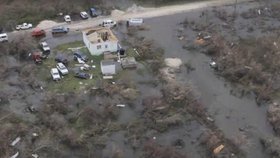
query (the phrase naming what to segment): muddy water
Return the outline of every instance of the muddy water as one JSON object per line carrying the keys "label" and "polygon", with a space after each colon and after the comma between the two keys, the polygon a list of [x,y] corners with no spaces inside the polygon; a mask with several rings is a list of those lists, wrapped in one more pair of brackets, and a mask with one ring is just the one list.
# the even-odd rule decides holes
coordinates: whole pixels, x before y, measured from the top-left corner
{"label": "muddy water", "polygon": [[[252,158],[264,158],[268,157],[262,151],[259,141],[259,137],[273,135],[273,132],[269,124],[266,122],[265,107],[259,107],[255,102],[253,97],[245,97],[241,98],[231,95],[230,91],[235,87],[218,77],[208,65],[210,58],[202,54],[198,51],[189,51],[182,49],[182,45],[187,41],[179,41],[176,34],[178,33],[177,29],[181,27],[177,24],[182,21],[187,17],[193,20],[203,20],[206,24],[210,18],[212,22],[220,23],[221,21],[212,17],[215,14],[210,14],[208,18],[199,18],[201,11],[182,14],[150,19],[145,19],[145,23],[151,27],[149,31],[140,32],[141,35],[153,40],[161,47],[165,50],[165,57],[178,57],[182,59],[184,63],[189,62],[196,69],[188,74],[185,69],[178,77],[178,80],[186,81],[192,83],[199,93],[201,100],[206,106],[209,112],[215,120],[216,125],[221,129],[227,138],[237,141],[242,149],[247,152],[247,157]],[[182,148],[177,148],[183,153],[187,153],[188,157],[197,158],[205,157],[204,151],[202,152],[198,141],[199,135],[205,130],[198,122],[194,121],[182,127],[171,129],[164,133],[153,133],[152,137],[156,137],[156,142],[163,145],[172,146],[175,139],[182,139],[186,145]],[[140,94],[132,106],[129,105],[121,109],[120,116],[117,121],[123,124],[129,123],[132,120],[141,117],[142,105],[142,99],[151,96],[161,96],[160,86],[153,87],[142,83],[156,80],[149,74],[140,75],[134,71],[128,71],[125,76],[131,76],[131,80],[135,82]],[[121,150],[124,157],[140,157],[141,154],[131,148],[129,144],[126,144],[125,131],[120,131],[109,136],[106,147],[97,154],[106,157],[112,157],[113,151]],[[49,33],[45,39],[53,49],[58,45],[71,42],[78,40],[82,40],[81,33],[74,31],[67,35],[53,38]],[[188,29],[184,32],[185,36],[185,40],[193,41],[197,33]],[[104,98],[91,98],[84,98],[86,103],[95,103],[102,102]],[[27,98],[28,104],[38,105],[38,101],[44,98],[37,99],[31,96]],[[19,102],[12,102],[12,108],[18,108],[27,105]],[[241,22],[245,25],[251,22],[240,19],[235,24],[237,28],[242,28],[238,23]],[[239,36],[248,36],[246,28],[243,28],[242,33],[238,33]],[[241,10],[247,10],[246,5],[237,7]],[[230,9],[225,7],[226,10],[233,11],[232,6]],[[222,33],[226,34],[228,30],[223,30]],[[262,31],[256,31],[259,36]],[[24,110],[21,108],[18,114]],[[254,36],[254,33],[249,34]]]}
{"label": "muddy water", "polygon": [[[199,19],[200,11],[195,12],[177,15],[151,19],[148,19],[144,22],[152,28],[148,31],[141,32],[141,35],[153,40],[163,48],[164,48],[166,57],[178,57],[182,59],[184,63],[190,62],[195,69],[195,70],[190,73],[184,72],[179,75],[179,80],[187,81],[191,82],[200,94],[201,100],[207,107],[208,111],[213,117],[218,128],[222,130],[226,137],[238,143],[241,148],[247,153],[247,157],[252,158],[263,158],[268,157],[262,151],[259,139],[262,136],[269,136],[273,135],[272,128],[266,120],[266,106],[259,107],[256,103],[253,97],[245,97],[241,98],[231,95],[230,91],[235,87],[218,77],[208,65],[210,58],[198,51],[190,51],[182,49],[183,42],[178,40],[176,35],[177,33],[177,29],[181,27],[177,24],[182,21],[187,17],[191,19]],[[183,33],[186,35],[186,39],[191,41],[195,39],[196,33],[188,29]],[[166,135],[167,139],[178,132],[174,130],[172,134]]]}

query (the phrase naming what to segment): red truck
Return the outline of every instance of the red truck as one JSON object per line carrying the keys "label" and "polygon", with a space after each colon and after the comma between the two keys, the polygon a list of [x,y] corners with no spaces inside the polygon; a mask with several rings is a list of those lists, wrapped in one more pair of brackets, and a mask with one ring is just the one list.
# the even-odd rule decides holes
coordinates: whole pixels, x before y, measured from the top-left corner
{"label": "red truck", "polygon": [[32,36],[35,37],[39,37],[47,35],[46,34],[46,33],[43,29],[37,28],[35,28],[32,32]]}
{"label": "red truck", "polygon": [[48,56],[43,53],[44,52],[38,51],[34,51],[32,54],[32,58],[35,63],[38,64],[42,64],[43,60],[42,62],[42,59],[46,59]]}

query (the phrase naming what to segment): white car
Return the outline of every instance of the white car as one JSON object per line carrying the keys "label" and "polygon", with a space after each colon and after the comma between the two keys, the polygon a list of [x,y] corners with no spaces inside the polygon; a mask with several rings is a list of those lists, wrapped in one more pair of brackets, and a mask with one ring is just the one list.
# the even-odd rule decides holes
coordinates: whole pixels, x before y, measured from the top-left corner
{"label": "white car", "polygon": [[65,22],[71,22],[71,18],[70,15],[65,15],[64,18]]}
{"label": "white car", "polygon": [[106,19],[108,20],[104,20],[102,23],[101,25],[100,23],[101,26],[111,28],[116,26],[117,25],[116,21],[110,20],[112,19]]}
{"label": "white car", "polygon": [[59,71],[62,75],[65,75],[69,73],[67,68],[66,67],[63,63],[57,63],[57,65],[56,66]]}
{"label": "white car", "polygon": [[57,68],[52,68],[50,72],[52,77],[54,81],[57,81],[61,79],[59,72]]}
{"label": "white car", "polygon": [[83,11],[79,13],[81,14],[80,15],[82,19],[88,19],[89,17],[87,13],[88,12]]}
{"label": "white car", "polygon": [[16,26],[16,30],[24,30],[32,28],[34,26],[30,23],[24,23],[20,25],[18,25]]}
{"label": "white car", "polygon": [[8,35],[5,33],[0,33],[0,42],[4,42],[8,41]]}
{"label": "white car", "polygon": [[40,46],[44,52],[50,52],[50,48],[48,44],[46,43],[48,42],[42,42],[41,41]]}

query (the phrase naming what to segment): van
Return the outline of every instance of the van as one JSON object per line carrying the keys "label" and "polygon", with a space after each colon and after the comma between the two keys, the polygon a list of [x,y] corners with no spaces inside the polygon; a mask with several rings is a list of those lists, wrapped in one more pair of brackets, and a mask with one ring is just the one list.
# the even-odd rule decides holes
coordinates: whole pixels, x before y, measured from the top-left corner
{"label": "van", "polygon": [[144,22],[144,20],[139,18],[134,18],[133,19],[129,19],[127,20],[127,24],[128,28],[130,26],[139,26],[143,24]]}
{"label": "van", "polygon": [[69,32],[69,28],[63,27],[64,26],[60,26],[52,28],[52,34],[63,33],[68,33]]}
{"label": "van", "polygon": [[0,36],[0,42],[3,42],[8,41],[8,35],[5,33],[1,33]]}
{"label": "van", "polygon": [[101,26],[111,28],[111,27],[115,27],[116,26],[116,22],[112,20],[108,19],[109,20],[104,20],[101,25]]}

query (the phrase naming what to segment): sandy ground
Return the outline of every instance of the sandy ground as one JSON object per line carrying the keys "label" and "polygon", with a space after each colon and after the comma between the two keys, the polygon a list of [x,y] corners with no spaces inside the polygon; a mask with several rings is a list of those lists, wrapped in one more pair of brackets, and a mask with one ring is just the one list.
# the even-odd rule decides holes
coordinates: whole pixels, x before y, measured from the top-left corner
{"label": "sandy ground", "polygon": [[54,21],[50,20],[43,20],[45,21],[41,21],[36,27],[43,28],[41,29],[53,27],[58,25],[58,23]]}
{"label": "sandy ground", "polygon": [[165,60],[165,64],[169,67],[176,69],[179,69],[182,64],[182,60],[179,58],[166,58]]}

